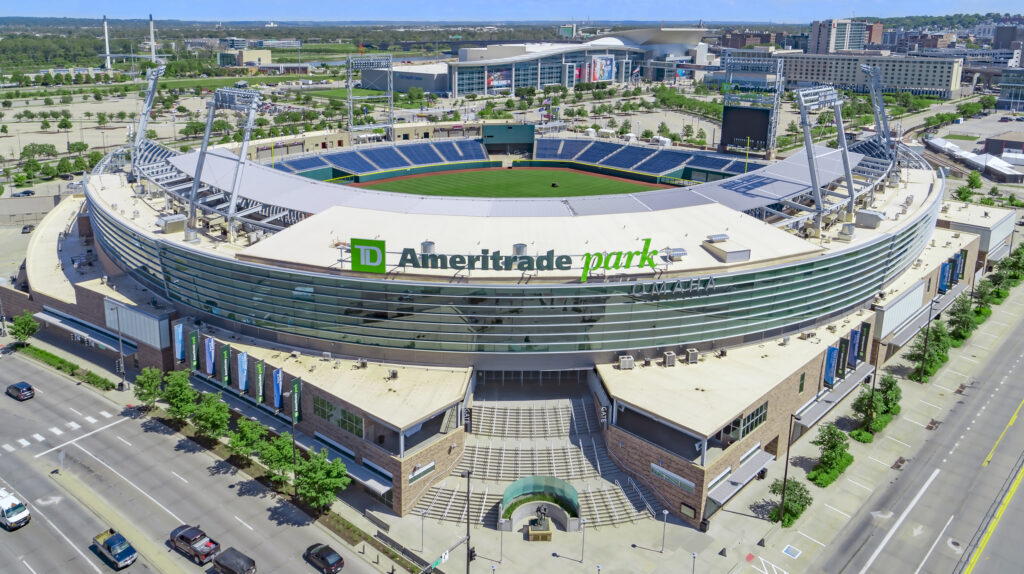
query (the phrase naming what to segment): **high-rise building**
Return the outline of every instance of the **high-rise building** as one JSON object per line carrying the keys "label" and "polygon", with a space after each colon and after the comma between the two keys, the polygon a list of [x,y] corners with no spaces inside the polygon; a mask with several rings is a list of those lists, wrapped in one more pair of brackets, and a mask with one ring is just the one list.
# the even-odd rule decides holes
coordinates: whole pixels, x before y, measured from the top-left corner
{"label": "high-rise building", "polygon": [[1019,42],[1024,41],[1024,27],[1014,26],[996,26],[992,46],[994,49],[1013,49],[1013,42]]}
{"label": "high-rise building", "polygon": [[720,45],[724,48],[729,48],[740,49],[746,46],[767,45],[771,45],[776,43],[777,35],[773,32],[765,32],[733,31],[724,33],[720,39]]}
{"label": "high-rise building", "polygon": [[1003,72],[1000,84],[1000,94],[997,103],[997,108],[1020,111],[1024,111],[1024,68],[1018,68],[1014,69],[1008,69]]}
{"label": "high-rise building", "polygon": [[865,44],[877,45],[882,44],[882,38],[884,30],[884,25],[880,22],[875,22],[865,24]]}
{"label": "high-rise building", "polygon": [[842,50],[860,50],[864,49],[866,38],[866,23],[861,21],[854,21],[846,19],[832,20],[816,21],[812,23],[808,52],[820,54],[831,53]]}

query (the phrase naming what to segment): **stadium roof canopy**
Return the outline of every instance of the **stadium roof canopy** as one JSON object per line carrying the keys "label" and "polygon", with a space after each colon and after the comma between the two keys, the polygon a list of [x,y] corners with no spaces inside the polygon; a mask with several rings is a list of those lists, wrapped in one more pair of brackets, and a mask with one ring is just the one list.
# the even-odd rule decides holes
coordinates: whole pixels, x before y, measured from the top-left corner
{"label": "stadium roof canopy", "polygon": [[[323,182],[284,172],[246,160],[239,196],[259,203],[311,214],[319,213],[333,206],[340,206],[390,212],[442,215],[528,217],[576,216],[655,211],[713,203],[717,203],[738,211],[747,211],[808,193],[812,190],[805,154],[796,154],[778,163],[727,179],[694,186],[618,195],[539,198],[490,198],[427,196],[379,191]],[[223,190],[230,190],[238,157],[223,149],[213,149],[208,155],[202,174],[202,183]],[[843,173],[840,152],[826,147],[814,146],[821,186],[841,178]],[[194,175],[198,156],[197,151],[167,159],[173,166],[190,176]],[[851,165],[856,165],[865,156],[850,152]]]}

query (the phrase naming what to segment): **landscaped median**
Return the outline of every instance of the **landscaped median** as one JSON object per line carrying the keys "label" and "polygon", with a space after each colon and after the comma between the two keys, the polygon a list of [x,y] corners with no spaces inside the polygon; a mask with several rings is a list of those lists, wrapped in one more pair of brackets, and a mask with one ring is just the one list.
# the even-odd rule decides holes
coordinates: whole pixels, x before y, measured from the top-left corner
{"label": "landscaped median", "polygon": [[113,390],[116,386],[113,382],[88,370],[83,369],[74,363],[40,348],[25,344],[15,344],[11,348],[23,355],[50,366],[80,381],[91,385],[103,391]]}

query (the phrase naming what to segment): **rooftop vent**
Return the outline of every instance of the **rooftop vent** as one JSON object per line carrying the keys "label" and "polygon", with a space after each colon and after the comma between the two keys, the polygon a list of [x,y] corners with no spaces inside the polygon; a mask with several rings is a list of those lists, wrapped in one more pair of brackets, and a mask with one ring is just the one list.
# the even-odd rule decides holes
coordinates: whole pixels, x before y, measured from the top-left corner
{"label": "rooftop vent", "polygon": [[519,256],[526,255],[527,251],[527,245],[524,243],[517,243],[513,245],[513,254]]}
{"label": "rooftop vent", "polygon": [[634,357],[631,355],[622,355],[618,357],[618,361],[620,370],[629,370],[634,368]]}
{"label": "rooftop vent", "polygon": [[666,254],[671,261],[681,261],[687,254],[686,249],[682,248],[669,248],[666,250]]}
{"label": "rooftop vent", "polygon": [[722,234],[712,234],[708,235],[706,241],[709,243],[717,243],[727,241],[729,238],[728,234],[720,233]]}
{"label": "rooftop vent", "polygon": [[426,254],[433,254],[435,251],[435,243],[432,241],[423,241],[421,244],[421,253]]}
{"label": "rooftop vent", "polygon": [[697,349],[693,348],[686,349],[687,359],[688,364],[696,364],[699,359],[699,353]]}
{"label": "rooftop vent", "polygon": [[390,369],[392,370],[389,370],[389,378],[392,379],[397,379],[398,377],[398,370],[394,369]]}
{"label": "rooftop vent", "polygon": [[676,362],[676,354],[671,351],[666,351],[663,355],[664,362],[663,363],[665,367],[674,367]]}

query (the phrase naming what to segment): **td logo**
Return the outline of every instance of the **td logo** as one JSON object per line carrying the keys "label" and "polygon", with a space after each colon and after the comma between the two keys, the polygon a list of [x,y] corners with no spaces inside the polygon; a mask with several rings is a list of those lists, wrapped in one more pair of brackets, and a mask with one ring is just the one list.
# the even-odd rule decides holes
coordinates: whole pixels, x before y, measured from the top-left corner
{"label": "td logo", "polygon": [[352,271],[366,272],[382,274],[386,273],[385,262],[385,242],[382,240],[375,240],[351,238],[352,260]]}

